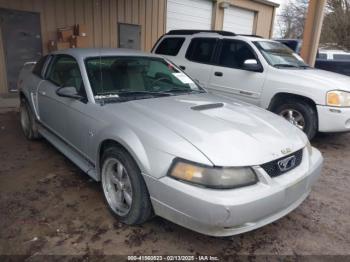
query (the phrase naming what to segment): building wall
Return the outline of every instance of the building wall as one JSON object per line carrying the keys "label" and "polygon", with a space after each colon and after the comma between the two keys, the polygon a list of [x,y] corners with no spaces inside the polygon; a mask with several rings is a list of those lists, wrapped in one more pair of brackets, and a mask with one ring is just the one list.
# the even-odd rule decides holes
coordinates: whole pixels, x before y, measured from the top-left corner
{"label": "building wall", "polygon": [[[141,25],[141,48],[146,51],[149,51],[158,38],[165,32],[166,10],[166,0],[0,0],[0,8],[5,8],[26,11],[40,12],[42,37],[44,53],[47,53],[48,40],[56,40],[58,27],[72,26],[77,23],[82,23],[87,24],[89,41],[90,47],[117,47],[118,41],[117,27],[118,22]],[[7,93],[7,88],[6,73],[4,55],[1,38],[0,35],[0,93]]]}
{"label": "building wall", "polygon": [[275,10],[275,6],[265,4],[261,2],[256,1],[240,0],[219,0],[214,4],[214,8],[213,12],[215,17],[213,22],[214,26],[214,29],[218,30],[222,30],[223,26],[224,13],[224,9],[219,7],[221,2],[227,2],[233,6],[238,7],[252,11],[254,11],[256,14],[254,25],[254,34],[259,35],[266,38],[270,38],[272,35]]}

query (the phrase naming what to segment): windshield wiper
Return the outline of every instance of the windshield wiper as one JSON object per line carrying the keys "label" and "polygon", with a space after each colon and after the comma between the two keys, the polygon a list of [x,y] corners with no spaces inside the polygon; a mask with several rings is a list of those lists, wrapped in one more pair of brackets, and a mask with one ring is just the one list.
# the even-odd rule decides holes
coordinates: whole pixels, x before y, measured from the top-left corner
{"label": "windshield wiper", "polygon": [[288,64],[274,64],[274,67],[279,67],[294,68],[299,68],[299,66]]}
{"label": "windshield wiper", "polygon": [[136,95],[148,95],[165,96],[169,96],[170,94],[165,92],[155,91],[146,91],[128,90],[121,90],[115,93],[115,94],[123,96]]}
{"label": "windshield wiper", "polygon": [[162,92],[167,93],[175,93],[179,92],[190,93],[199,92],[201,93],[206,91],[202,90],[196,90],[185,88],[171,88],[173,89],[169,89]]}

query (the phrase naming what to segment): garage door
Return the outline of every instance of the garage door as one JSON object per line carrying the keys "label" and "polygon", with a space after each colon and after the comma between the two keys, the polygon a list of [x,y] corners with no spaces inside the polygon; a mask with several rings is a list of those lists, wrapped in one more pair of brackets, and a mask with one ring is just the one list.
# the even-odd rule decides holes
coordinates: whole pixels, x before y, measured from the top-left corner
{"label": "garage door", "polygon": [[229,7],[224,10],[224,17],[223,30],[228,31],[234,32],[240,34],[253,34],[253,28],[254,24],[255,12],[235,7]]}
{"label": "garage door", "polygon": [[198,29],[209,30],[211,29],[212,13],[212,0],[167,0],[167,31],[177,29]]}

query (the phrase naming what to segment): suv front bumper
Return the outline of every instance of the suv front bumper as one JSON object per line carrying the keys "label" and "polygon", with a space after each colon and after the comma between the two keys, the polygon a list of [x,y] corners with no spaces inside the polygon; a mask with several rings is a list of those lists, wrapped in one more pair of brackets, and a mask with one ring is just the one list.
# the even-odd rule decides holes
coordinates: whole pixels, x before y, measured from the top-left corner
{"label": "suv front bumper", "polygon": [[319,151],[313,148],[313,154],[309,157],[306,149],[304,149],[304,159],[301,165],[293,170],[278,177],[272,178],[260,167],[254,167],[260,181],[254,185],[236,189],[224,190],[219,190],[204,188],[181,182],[168,177],[164,177],[158,180],[150,176],[144,175],[151,197],[154,210],[156,214],[169,220],[175,223],[204,234],[215,236],[228,236],[250,231],[270,223],[284,216],[300,205],[308,195],[312,186],[320,175],[323,159]]}
{"label": "suv front bumper", "polygon": [[333,107],[317,105],[318,118],[319,126],[319,132],[345,132],[350,131],[350,108],[345,108]]}

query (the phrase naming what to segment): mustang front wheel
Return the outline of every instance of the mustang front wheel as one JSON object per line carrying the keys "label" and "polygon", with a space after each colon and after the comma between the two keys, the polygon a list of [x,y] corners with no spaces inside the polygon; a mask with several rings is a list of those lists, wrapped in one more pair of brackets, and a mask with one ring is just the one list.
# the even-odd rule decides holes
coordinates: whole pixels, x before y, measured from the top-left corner
{"label": "mustang front wheel", "polygon": [[126,151],[117,147],[111,147],[106,149],[103,155],[101,173],[102,187],[106,202],[110,210],[120,221],[130,225],[144,223],[152,214],[152,207],[147,188],[141,174],[140,170],[136,164]]}

